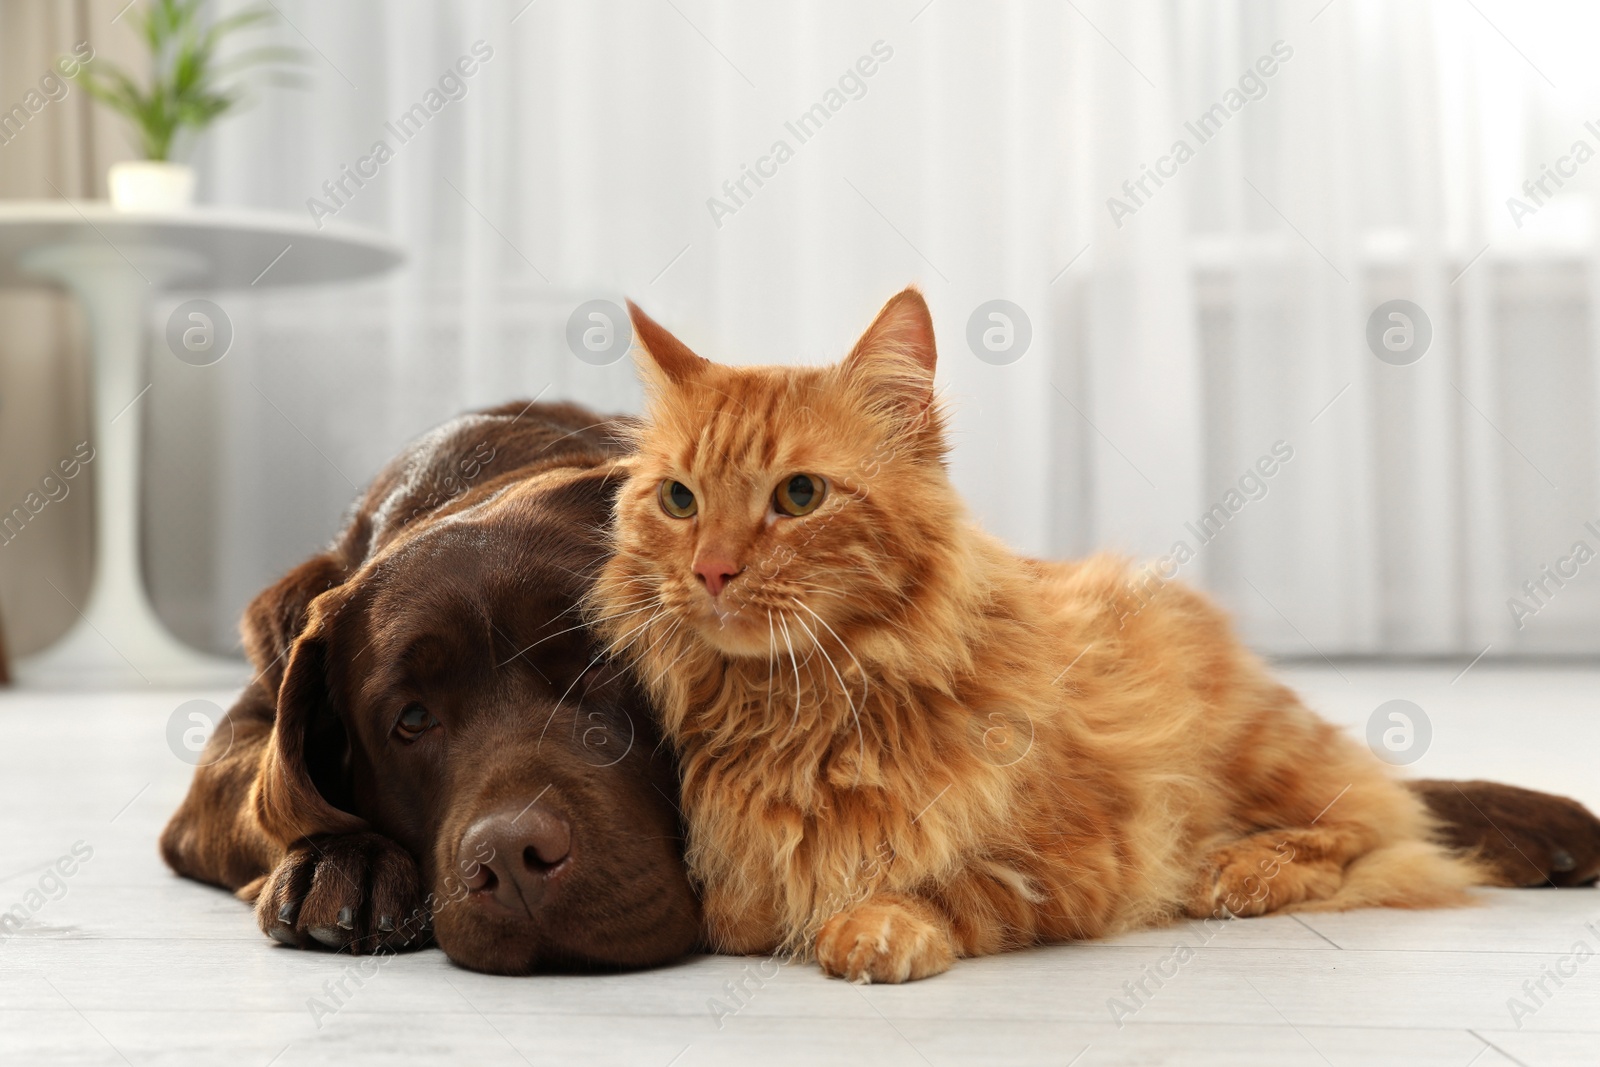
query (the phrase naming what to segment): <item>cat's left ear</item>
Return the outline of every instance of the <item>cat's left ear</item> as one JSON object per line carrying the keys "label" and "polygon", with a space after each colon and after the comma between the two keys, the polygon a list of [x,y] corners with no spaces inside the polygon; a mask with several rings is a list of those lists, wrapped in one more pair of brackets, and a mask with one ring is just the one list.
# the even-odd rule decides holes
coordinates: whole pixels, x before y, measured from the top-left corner
{"label": "cat's left ear", "polygon": [[909,287],[889,300],[856,344],[842,365],[846,375],[868,379],[872,388],[891,391],[910,409],[919,412],[932,402],[937,355],[931,314],[921,293],[914,287]]}
{"label": "cat's left ear", "polygon": [[696,354],[630,300],[627,306],[635,337],[642,352],[639,362],[642,369],[656,368],[671,383],[680,384],[698,375],[710,362]]}

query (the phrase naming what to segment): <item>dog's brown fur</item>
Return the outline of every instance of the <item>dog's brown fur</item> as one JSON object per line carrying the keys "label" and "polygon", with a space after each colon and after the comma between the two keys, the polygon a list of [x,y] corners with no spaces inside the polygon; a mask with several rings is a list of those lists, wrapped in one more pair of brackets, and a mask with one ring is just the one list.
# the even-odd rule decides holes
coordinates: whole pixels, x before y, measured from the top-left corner
{"label": "dog's brown fur", "polygon": [[1494,885],[1525,888],[1586,886],[1600,880],[1600,822],[1582,805],[1571,799],[1504,784],[1479,780],[1461,782],[1429,779],[1406,783],[1422,798],[1441,824],[1441,838],[1456,849],[1476,855]]}
{"label": "dog's brown fur", "polygon": [[[641,694],[598,656],[574,609],[605,549],[597,530],[607,517],[617,452],[611,424],[576,406],[515,404],[456,420],[422,438],[378,476],[337,541],[257,597],[244,619],[245,647],[259,672],[213,737],[189,793],[161,837],[162,855],[177,872],[254,898],[261,929],[284,942],[360,952],[425,944],[430,923],[439,943],[458,963],[499,973],[586,963],[641,965],[672,959],[699,940],[698,913],[683,872],[673,769],[661,753]],[[539,882],[540,898],[514,914],[488,897],[481,868],[498,862],[463,845],[480,819],[506,809],[571,824],[571,860]],[[408,744],[396,739],[396,716],[410,703],[423,703],[440,724]]]}
{"label": "dog's brown fur", "polygon": [[[1372,754],[1308,710],[1239,643],[1215,604],[1176,583],[1131,611],[1128,568],[1109,557],[1059,563],[1022,559],[971,523],[947,476],[945,418],[933,396],[934,334],[923,298],[911,289],[892,299],[843,363],[826,367],[728,367],[703,360],[634,308],[650,402],[627,483],[618,497],[617,550],[596,584],[591,613],[645,681],[682,760],[691,872],[702,889],[710,943],[726,952],[800,951],[848,979],[898,982],[943,972],[954,959],[1038,942],[1103,936],[1188,915],[1456,905],[1497,873],[1450,846],[1435,817]],[[773,499],[799,472],[827,481],[827,495],[815,512],[790,518]],[[663,493],[692,491],[691,514],[669,511]],[[720,596],[706,569],[727,579]]]}

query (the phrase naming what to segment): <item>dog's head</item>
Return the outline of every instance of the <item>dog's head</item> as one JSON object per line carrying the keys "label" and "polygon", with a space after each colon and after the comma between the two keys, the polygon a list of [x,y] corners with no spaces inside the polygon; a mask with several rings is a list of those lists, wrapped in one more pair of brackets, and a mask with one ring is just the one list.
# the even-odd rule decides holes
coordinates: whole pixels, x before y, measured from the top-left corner
{"label": "dog's head", "polygon": [[699,913],[684,870],[675,776],[639,690],[607,658],[579,617],[578,604],[606,550],[601,534],[616,481],[605,467],[588,470],[564,468],[508,482],[470,505],[452,508],[400,532],[346,576],[332,554],[306,563],[258,600],[246,629],[258,662],[268,662],[275,641],[284,647],[276,726],[253,801],[266,830],[284,844],[312,834],[373,829],[409,849],[430,888],[434,935],[453,961],[498,974],[595,964],[635,966],[667,961],[693,948],[699,936]]}

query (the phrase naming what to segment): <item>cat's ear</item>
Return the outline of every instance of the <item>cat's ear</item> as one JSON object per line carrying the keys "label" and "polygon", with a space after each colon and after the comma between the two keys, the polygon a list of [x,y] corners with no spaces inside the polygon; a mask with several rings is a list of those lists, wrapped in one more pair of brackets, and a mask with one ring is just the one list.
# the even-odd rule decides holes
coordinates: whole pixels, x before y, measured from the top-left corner
{"label": "cat's ear", "polygon": [[697,376],[710,362],[697,355],[629,299],[627,306],[634,333],[641,354],[638,361],[642,369],[656,368],[670,383],[679,384]]}
{"label": "cat's ear", "polygon": [[913,411],[920,412],[932,402],[937,354],[931,314],[921,293],[914,287],[909,287],[888,300],[842,364],[847,376],[865,380],[874,391],[887,391]]}

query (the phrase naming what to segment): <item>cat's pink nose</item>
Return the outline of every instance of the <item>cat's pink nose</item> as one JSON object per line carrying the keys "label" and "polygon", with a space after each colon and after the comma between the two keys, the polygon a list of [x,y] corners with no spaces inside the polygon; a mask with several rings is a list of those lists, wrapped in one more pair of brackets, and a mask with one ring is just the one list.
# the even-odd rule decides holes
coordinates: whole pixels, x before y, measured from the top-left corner
{"label": "cat's pink nose", "polygon": [[714,597],[718,596],[726,584],[743,570],[722,558],[708,557],[695,560],[693,569],[699,579],[706,587],[709,593]]}

